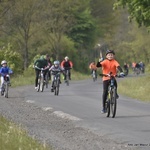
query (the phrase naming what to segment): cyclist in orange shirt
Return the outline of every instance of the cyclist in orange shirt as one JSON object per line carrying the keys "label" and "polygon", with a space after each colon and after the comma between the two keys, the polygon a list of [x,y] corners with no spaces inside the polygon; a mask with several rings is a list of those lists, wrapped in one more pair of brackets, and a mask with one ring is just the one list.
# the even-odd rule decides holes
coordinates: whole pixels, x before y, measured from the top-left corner
{"label": "cyclist in orange shirt", "polygon": [[[121,76],[125,76],[124,75],[122,68],[121,68],[119,63],[114,59],[114,56],[115,54],[113,50],[107,50],[106,53],[106,57],[105,61],[102,57],[97,64],[97,67],[102,67],[102,70],[103,74],[109,74],[111,71],[114,76],[117,75],[117,71],[118,69],[121,73],[120,74]],[[101,112],[104,113],[106,113],[105,104],[107,98],[108,88],[110,80],[110,78],[108,77],[103,76],[103,90],[102,101],[103,99],[102,104],[103,108]],[[117,82],[115,79],[116,93],[117,91]],[[119,98],[118,94],[117,93],[116,97]]]}
{"label": "cyclist in orange shirt", "polygon": [[94,61],[91,63],[90,62],[89,69],[91,69],[91,75],[93,72],[94,69],[95,71],[96,77],[97,79],[97,67]]}

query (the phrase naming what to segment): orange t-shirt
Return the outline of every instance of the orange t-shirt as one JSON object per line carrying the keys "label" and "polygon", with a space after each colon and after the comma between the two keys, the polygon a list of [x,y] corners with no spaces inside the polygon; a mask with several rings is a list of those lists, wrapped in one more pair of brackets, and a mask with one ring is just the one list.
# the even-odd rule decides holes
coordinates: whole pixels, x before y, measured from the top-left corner
{"label": "orange t-shirt", "polygon": [[96,64],[91,63],[89,66],[89,68],[93,70],[97,70]]}
{"label": "orange t-shirt", "polygon": [[[117,73],[117,67],[120,66],[118,62],[116,60],[112,59],[114,60],[110,60],[106,59],[103,61],[99,63],[102,65],[102,70],[103,74],[109,74],[111,71],[113,75],[116,75]],[[108,80],[111,78],[103,76],[103,82],[104,80]]]}

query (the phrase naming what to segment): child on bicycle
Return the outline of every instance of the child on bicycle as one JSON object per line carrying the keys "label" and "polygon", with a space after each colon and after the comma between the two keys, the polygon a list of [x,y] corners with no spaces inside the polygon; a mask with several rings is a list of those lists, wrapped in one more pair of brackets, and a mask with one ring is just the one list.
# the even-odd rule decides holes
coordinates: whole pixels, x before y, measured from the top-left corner
{"label": "child on bicycle", "polygon": [[[120,75],[123,76],[124,76],[124,74],[122,68],[121,68],[119,63],[115,60],[114,55],[115,57],[115,54],[113,50],[107,50],[106,53],[106,58],[105,60],[102,58],[99,59],[99,62],[97,62],[97,67],[102,67],[102,70],[103,74],[109,74],[111,71],[113,75],[116,76],[117,74],[117,70],[121,71],[120,72]],[[101,113],[106,113],[105,105],[107,97],[108,92],[108,88],[110,80],[110,78],[108,77],[103,76],[103,87],[102,102],[103,109],[102,109]],[[117,91],[117,82],[115,79],[116,93]],[[116,97],[119,98],[118,94],[117,93]]]}
{"label": "child on bicycle", "polygon": [[[1,81],[1,85],[0,92],[2,87],[2,86],[4,82],[4,78],[5,76],[13,73],[13,71],[7,66],[7,62],[8,61],[4,60],[1,62],[1,66],[2,66],[0,69]],[[9,78],[9,85],[10,83],[10,76]]]}
{"label": "child on bicycle", "polygon": [[[51,73],[51,92],[55,91],[54,90],[53,88],[54,80],[55,75],[59,72],[63,72],[65,70],[60,66],[60,62],[56,60],[55,62],[54,60],[54,66],[53,64],[49,70]],[[60,83],[62,82],[60,81],[59,81]]]}

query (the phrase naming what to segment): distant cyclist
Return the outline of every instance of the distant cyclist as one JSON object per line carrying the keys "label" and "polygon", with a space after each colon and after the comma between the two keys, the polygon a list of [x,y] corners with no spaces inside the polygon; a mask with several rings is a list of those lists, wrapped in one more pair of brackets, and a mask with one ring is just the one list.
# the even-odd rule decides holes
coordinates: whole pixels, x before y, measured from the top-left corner
{"label": "distant cyclist", "polygon": [[97,79],[97,67],[95,63],[95,61],[94,61],[90,63],[89,68],[91,71],[91,75],[93,72],[93,70],[95,70],[95,74]]}
{"label": "distant cyclist", "polygon": [[[50,67],[49,72],[50,70],[52,79],[50,80],[52,80],[51,85],[51,92],[55,91],[54,90],[53,88],[54,80],[55,75],[59,72],[63,72],[65,70],[60,66],[60,62],[57,60],[53,62],[55,63]],[[60,82],[61,84],[61,81]]]}
{"label": "distant cyclist", "polygon": [[[2,88],[2,86],[4,82],[4,77],[8,74],[12,74],[13,72],[7,65],[7,61],[5,60],[4,59],[1,63],[0,73],[1,77],[1,86]],[[10,76],[9,78],[9,83],[10,81]],[[1,92],[1,88],[0,87],[0,89]]]}
{"label": "distant cyclist", "polygon": [[[37,66],[39,68],[43,68],[44,70],[44,75],[43,73],[44,77],[44,81],[45,81],[45,77],[46,73],[49,68],[48,62],[47,59],[48,55],[43,55],[45,56],[41,56],[41,58],[37,59],[34,63],[34,67]],[[35,68],[35,72],[36,76],[35,81],[35,89],[37,89],[38,82],[38,78],[40,71],[39,69]]]}
{"label": "distant cyclist", "polygon": [[[71,73],[70,68],[74,67],[73,66],[73,64],[71,60],[70,61],[68,56],[67,55],[61,63],[61,67],[64,68],[65,72],[67,69],[69,72],[69,80],[71,80]],[[64,74],[64,80],[66,80],[66,74]]]}
{"label": "distant cyclist", "polygon": [[[120,75],[124,76],[124,74],[122,68],[121,68],[119,63],[115,60],[114,55],[115,57],[115,54],[113,50],[107,50],[106,53],[106,58],[105,60],[102,58],[99,59],[99,62],[97,62],[97,67],[102,67],[102,70],[103,74],[109,74],[111,71],[113,75],[117,75],[117,70],[119,70],[121,72]],[[108,92],[108,88],[110,80],[110,78],[108,77],[103,76],[103,89],[102,102],[102,106],[103,108],[101,112],[104,113],[106,113],[105,105],[107,97]],[[117,91],[117,82],[115,79],[116,93]],[[116,97],[119,98],[118,94],[117,93]]]}

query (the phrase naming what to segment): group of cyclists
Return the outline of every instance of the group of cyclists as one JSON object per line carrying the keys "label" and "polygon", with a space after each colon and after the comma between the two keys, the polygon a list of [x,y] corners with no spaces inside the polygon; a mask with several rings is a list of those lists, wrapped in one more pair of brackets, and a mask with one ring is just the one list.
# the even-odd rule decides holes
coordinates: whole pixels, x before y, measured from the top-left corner
{"label": "group of cyclists", "polygon": [[[52,63],[50,60],[50,55],[47,54],[41,58],[37,59],[34,63],[35,73],[36,74],[35,83],[35,89],[37,89],[38,81],[38,76],[40,72],[40,70],[35,67],[36,65],[38,68],[42,68],[44,69],[43,73],[44,71],[43,77],[44,75],[44,81],[45,83],[45,79],[46,73],[49,73],[49,76],[51,80],[51,92],[55,91],[53,89],[53,87],[54,79],[55,75],[58,71],[62,72],[64,76],[64,80],[66,80],[66,70],[70,71],[69,72],[69,78],[71,81],[71,72],[70,70],[73,66],[73,64],[71,60],[70,61],[68,56],[65,56],[64,60],[60,63],[60,61],[56,60]],[[61,84],[61,81],[60,82]]]}
{"label": "group of cyclists", "polygon": [[132,69],[134,74],[146,73],[145,72],[145,65],[141,60],[140,62],[136,62],[138,63],[134,62],[132,64]]}
{"label": "group of cyclists", "polygon": [[[44,81],[46,73],[49,73],[49,76],[51,80],[51,92],[53,92],[53,84],[55,72],[59,71],[63,73],[64,77],[64,80],[66,80],[66,75],[65,71],[69,68],[73,67],[73,64],[71,60],[70,61],[68,56],[67,56],[62,60],[61,64],[60,61],[56,60],[52,63],[50,60],[50,55],[47,54],[38,59],[34,62],[35,73],[35,89],[37,89],[38,80],[38,76],[40,72],[37,68],[42,68],[44,69]],[[102,73],[104,74],[108,74],[111,72],[115,77],[118,73],[118,69],[119,71],[121,76],[125,76],[123,70],[120,65],[115,59],[115,52],[112,50],[107,50],[105,56],[107,58],[100,58],[98,62],[97,63],[93,62],[89,65],[89,69],[91,69],[91,74],[93,70],[95,70],[97,75],[97,69],[100,67],[102,67]],[[102,104],[102,109],[101,113],[106,113],[105,103],[106,103],[107,96],[110,79],[109,77],[103,76],[102,81],[103,79],[103,85]],[[1,63],[0,73],[1,77],[1,88],[4,81],[4,76],[9,73],[13,73],[13,72],[7,65],[7,63],[4,59]],[[69,78],[71,81],[71,74],[70,68],[69,70]],[[116,91],[117,91],[117,81],[115,80]],[[119,98],[119,96],[116,92],[116,97]],[[35,66],[37,66],[38,67],[36,68]],[[125,63],[124,65],[126,65]],[[60,82],[61,84],[61,81]]]}

